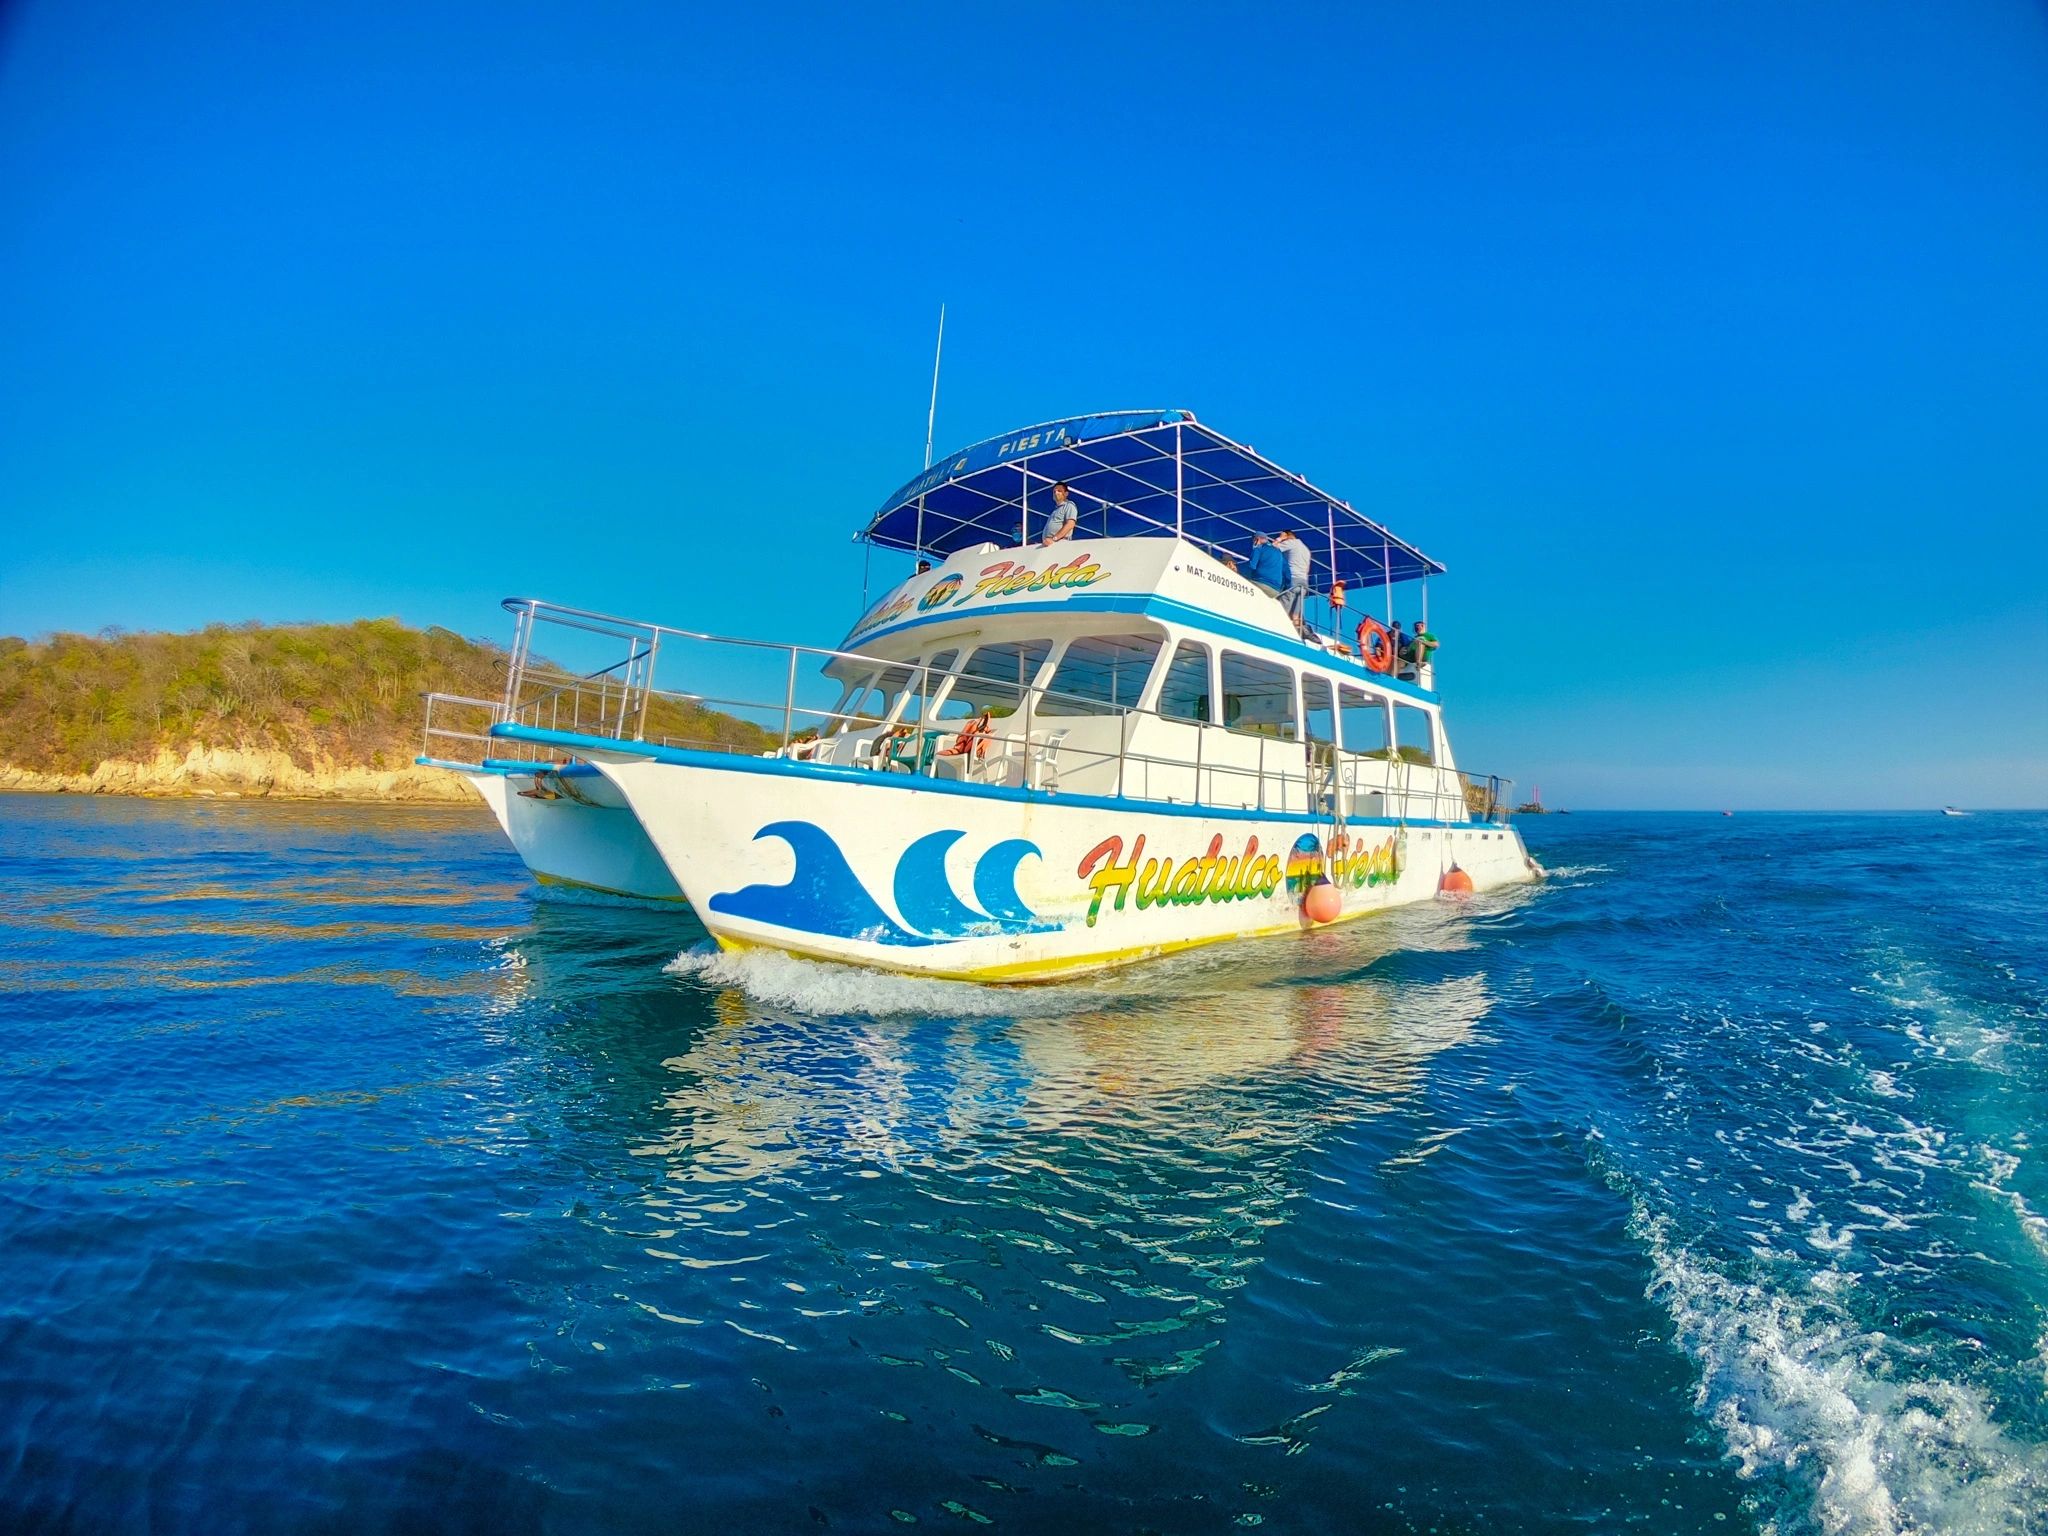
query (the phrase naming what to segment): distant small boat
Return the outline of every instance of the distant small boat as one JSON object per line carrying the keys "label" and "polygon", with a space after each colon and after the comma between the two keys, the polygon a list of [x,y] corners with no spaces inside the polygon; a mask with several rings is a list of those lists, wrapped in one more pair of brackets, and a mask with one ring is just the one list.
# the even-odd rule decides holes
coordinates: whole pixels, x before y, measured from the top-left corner
{"label": "distant small boat", "polygon": [[1963,817],[1968,816],[1972,813],[1950,806],[1945,806],[1940,813],[1947,817]]}
{"label": "distant small boat", "polygon": [[1732,817],[1734,813],[1730,810],[1725,810],[1721,814],[1725,817]]}

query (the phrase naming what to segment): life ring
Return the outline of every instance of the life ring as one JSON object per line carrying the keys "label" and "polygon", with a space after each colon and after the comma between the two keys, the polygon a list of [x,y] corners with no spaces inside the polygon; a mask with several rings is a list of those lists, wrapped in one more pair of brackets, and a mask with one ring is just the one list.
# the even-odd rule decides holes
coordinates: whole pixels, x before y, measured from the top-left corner
{"label": "life ring", "polygon": [[1390,631],[1376,619],[1366,616],[1359,623],[1356,633],[1360,657],[1367,669],[1384,674],[1392,674],[1396,664],[1395,648]]}

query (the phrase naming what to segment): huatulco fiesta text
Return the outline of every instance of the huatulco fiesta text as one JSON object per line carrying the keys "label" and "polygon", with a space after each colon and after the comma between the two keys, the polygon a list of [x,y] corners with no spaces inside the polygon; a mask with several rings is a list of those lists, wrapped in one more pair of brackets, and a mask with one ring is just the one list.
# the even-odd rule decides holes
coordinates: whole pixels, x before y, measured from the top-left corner
{"label": "huatulco fiesta text", "polygon": [[[1249,836],[1240,855],[1224,857],[1224,835],[1215,833],[1205,853],[1179,860],[1145,857],[1146,836],[1140,833],[1133,842],[1128,859],[1124,858],[1124,839],[1116,834],[1100,842],[1080,860],[1076,874],[1088,884],[1091,895],[1085,926],[1094,927],[1106,896],[1113,895],[1113,910],[1123,911],[1127,896],[1133,895],[1140,911],[1156,905],[1230,902],[1270,896],[1285,882],[1311,882],[1324,864],[1320,847],[1312,834],[1296,846],[1285,861],[1276,853],[1261,854],[1258,836]],[[1330,841],[1327,868],[1332,883],[1359,888],[1398,881],[1402,862],[1398,838],[1391,836],[1374,848],[1340,833]]]}
{"label": "huatulco fiesta text", "polygon": [[1053,562],[1040,569],[1019,561],[1001,560],[983,568],[973,586],[962,592],[966,579],[958,574],[945,576],[928,588],[920,598],[905,594],[889,600],[856,627],[856,632],[874,627],[913,611],[930,612],[945,606],[959,606],[976,599],[1008,597],[1019,593],[1082,588],[1107,579],[1112,574],[1099,567],[1084,551],[1063,563]]}

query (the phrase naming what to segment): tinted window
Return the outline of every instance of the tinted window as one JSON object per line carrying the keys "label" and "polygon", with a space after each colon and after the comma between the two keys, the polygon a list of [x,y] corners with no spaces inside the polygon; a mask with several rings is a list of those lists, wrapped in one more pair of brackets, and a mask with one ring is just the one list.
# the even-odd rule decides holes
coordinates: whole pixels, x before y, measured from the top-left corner
{"label": "tinted window", "polygon": [[1349,752],[1384,757],[1387,753],[1389,738],[1385,700],[1349,686],[1340,686],[1339,697],[1343,748]]}
{"label": "tinted window", "polygon": [[1135,635],[1080,638],[1068,644],[1037,707],[1039,714],[1068,715],[1107,713],[1116,707],[1135,707],[1162,644],[1157,637]]}
{"label": "tinted window", "polygon": [[1305,728],[1308,740],[1320,743],[1336,742],[1336,720],[1331,685],[1327,679],[1313,674],[1303,674],[1301,686]]}
{"label": "tinted window", "polygon": [[1196,643],[1183,641],[1176,647],[1163,680],[1157,708],[1161,717],[1207,723],[1212,717],[1210,709],[1209,653],[1206,647]]}
{"label": "tinted window", "polygon": [[1014,713],[1020,706],[1025,690],[1035,678],[1052,647],[1049,639],[984,644],[974,651],[963,668],[942,714],[953,718],[985,707],[998,716]]}
{"label": "tinted window", "polygon": [[1408,761],[1425,764],[1434,762],[1434,744],[1431,718],[1425,710],[1407,705],[1396,705],[1396,742],[1399,755]]}
{"label": "tinted window", "polygon": [[908,684],[913,694],[901,718],[905,721],[916,721],[922,719],[928,707],[928,700],[937,693],[957,659],[957,651],[949,649],[931,656],[922,669],[912,676]]}
{"label": "tinted window", "polygon": [[1224,724],[1231,730],[1293,739],[1297,735],[1294,694],[1294,673],[1286,666],[1226,650],[1221,655],[1221,689],[1224,699]]}

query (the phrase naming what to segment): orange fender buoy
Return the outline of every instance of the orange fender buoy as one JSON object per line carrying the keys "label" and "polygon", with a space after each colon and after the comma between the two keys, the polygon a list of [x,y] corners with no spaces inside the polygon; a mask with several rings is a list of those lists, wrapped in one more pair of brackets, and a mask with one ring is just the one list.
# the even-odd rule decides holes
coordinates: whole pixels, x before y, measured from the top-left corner
{"label": "orange fender buoy", "polygon": [[1341,914],[1341,897],[1337,887],[1333,884],[1326,882],[1313,886],[1307,893],[1303,901],[1304,912],[1311,922],[1325,924],[1335,921]]}
{"label": "orange fender buoy", "polygon": [[1471,876],[1454,863],[1450,869],[1441,876],[1439,888],[1439,894],[1470,894],[1474,892],[1474,883]]}
{"label": "orange fender buoy", "polygon": [[1396,654],[1390,631],[1376,619],[1369,616],[1363,618],[1357,628],[1356,635],[1359,653],[1364,664],[1369,670],[1390,675],[1395,670]]}

